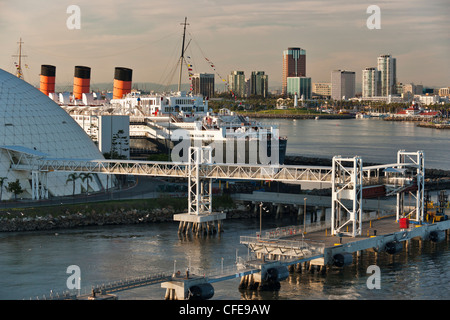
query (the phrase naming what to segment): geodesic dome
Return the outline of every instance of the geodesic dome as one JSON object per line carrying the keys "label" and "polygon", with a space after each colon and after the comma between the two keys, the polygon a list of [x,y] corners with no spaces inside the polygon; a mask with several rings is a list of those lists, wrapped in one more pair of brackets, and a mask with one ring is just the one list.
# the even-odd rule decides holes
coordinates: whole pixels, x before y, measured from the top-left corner
{"label": "geodesic dome", "polygon": [[[103,156],[90,138],[76,122],[57,104],[47,96],[31,85],[0,68],[0,177],[7,177],[3,185],[2,199],[9,199],[15,196],[7,192],[5,186],[10,182],[19,179],[21,187],[26,191],[17,197],[22,198],[31,198],[31,172],[10,169],[11,161],[7,151],[3,147],[13,147],[24,148],[48,155],[47,157],[73,159],[103,159]],[[73,183],[67,181],[69,173],[55,173],[48,173],[48,181],[47,185],[49,196],[56,196],[71,195],[73,191]],[[103,189],[106,185],[106,176],[95,176],[89,183],[91,192]],[[76,193],[80,193],[86,184],[79,179],[76,183]]]}

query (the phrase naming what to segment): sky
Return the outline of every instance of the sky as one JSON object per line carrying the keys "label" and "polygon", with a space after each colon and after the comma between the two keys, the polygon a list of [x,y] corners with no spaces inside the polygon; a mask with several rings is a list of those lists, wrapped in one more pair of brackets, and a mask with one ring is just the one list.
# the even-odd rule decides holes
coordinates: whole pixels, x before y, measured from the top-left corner
{"label": "sky", "polygon": [[[390,54],[397,59],[397,77],[399,82],[421,84],[430,87],[450,87],[450,5],[447,0],[370,0],[272,0],[146,0],[44,0],[0,0],[0,68],[14,74],[19,38],[23,40],[24,68],[25,80],[35,85],[39,83],[40,68],[42,64],[56,65],[56,85],[72,85],[75,65],[91,66],[91,84],[113,81],[115,67],[127,67],[133,69],[133,82],[177,83],[179,74],[174,71],[180,55],[184,17],[188,19],[186,44],[189,44],[186,52],[194,72],[216,73],[216,84],[233,70],[243,70],[248,78],[253,71],[265,71],[269,76],[269,86],[281,86],[282,68],[282,52],[289,47],[300,47],[306,50],[306,72],[313,82],[330,82],[331,71],[337,69],[356,71],[356,83],[361,83],[362,70],[366,67],[376,67],[378,55]],[[366,22],[374,12],[366,13],[370,4],[380,7],[380,29],[369,29]],[[70,4],[80,7],[80,29],[68,29],[67,21],[73,22],[73,11],[66,12]],[[184,71],[183,82],[187,82],[188,72]]]}

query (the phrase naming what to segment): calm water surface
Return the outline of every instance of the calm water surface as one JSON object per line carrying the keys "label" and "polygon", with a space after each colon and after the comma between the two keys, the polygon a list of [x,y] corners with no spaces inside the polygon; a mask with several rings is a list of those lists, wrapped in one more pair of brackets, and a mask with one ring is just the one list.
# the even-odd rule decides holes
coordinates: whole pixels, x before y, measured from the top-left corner
{"label": "calm water surface", "polygon": [[[259,220],[225,220],[225,233],[219,236],[180,238],[177,233],[178,223],[167,223],[143,225],[92,227],[64,230],[15,233],[0,233],[0,299],[26,299],[66,290],[67,266],[78,265],[81,269],[82,291],[100,283],[161,272],[172,273],[174,269],[183,271],[188,266],[209,270],[233,264],[237,253],[241,257],[247,256],[247,249],[239,243],[239,236],[251,234],[259,230]],[[280,291],[259,293],[238,291],[239,278],[214,284],[215,293],[213,299],[278,299],[287,300],[310,299],[450,299],[450,242],[435,243],[411,241],[406,251],[394,256],[382,253],[364,252],[353,265],[342,269],[331,268],[326,277],[315,274],[292,274],[288,280],[282,282]],[[302,121],[280,120],[281,134],[289,137],[288,154],[330,158],[334,155],[352,156],[361,155],[366,162],[395,163],[397,150],[404,149],[409,151],[424,150],[426,158],[426,166],[450,170],[450,130],[444,131],[420,128],[411,123],[398,123],[375,120],[308,120]],[[120,299],[163,299],[166,290],[157,285],[118,293]],[[365,284],[369,276],[366,272],[368,265],[377,264],[381,270],[381,290],[369,290]],[[263,219],[263,228],[295,224],[296,222],[285,220],[278,221]]]}
{"label": "calm water surface", "polygon": [[[11,233],[0,235],[0,299],[26,299],[66,290],[67,266],[75,264],[81,268],[82,293],[93,285],[125,278],[142,276],[148,273],[171,272],[175,269],[182,272],[189,265],[208,270],[221,268],[222,258],[225,266],[234,264],[237,248],[239,256],[246,257],[246,248],[239,244],[239,236],[259,230],[259,219],[226,221],[226,231],[221,236],[178,238],[176,223],[123,226],[94,227],[46,232]],[[394,256],[383,253],[364,252],[351,266],[344,268],[331,268],[326,277],[315,273],[291,274],[288,280],[282,282],[280,292],[242,292],[238,290],[239,278],[214,284],[215,292],[213,299],[285,299],[289,300],[306,299],[450,299],[450,241],[435,244],[427,241],[421,243],[417,240],[410,242],[408,249]],[[165,291],[158,285],[118,293],[119,299],[163,299]],[[381,290],[368,290],[366,283],[368,278],[367,267],[375,264],[381,268]],[[288,224],[292,221],[264,222],[264,228]]]}
{"label": "calm water surface", "polygon": [[414,122],[396,122],[373,119],[353,120],[279,120],[280,135],[288,137],[288,143],[287,154],[328,158],[338,155],[352,157],[356,155],[361,156],[364,162],[387,163],[395,163],[398,150],[414,151],[422,150],[425,154],[425,167],[430,168],[450,170],[450,130],[441,130],[417,127]]}

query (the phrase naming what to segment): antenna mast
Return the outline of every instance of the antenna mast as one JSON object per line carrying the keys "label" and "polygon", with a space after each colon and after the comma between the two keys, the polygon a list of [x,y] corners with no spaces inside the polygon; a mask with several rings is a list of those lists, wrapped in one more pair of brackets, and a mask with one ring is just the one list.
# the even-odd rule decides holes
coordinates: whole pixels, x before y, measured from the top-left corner
{"label": "antenna mast", "polygon": [[27,57],[26,55],[22,55],[21,50],[22,52],[22,42],[23,44],[21,37],[18,43],[19,45],[19,54],[17,55],[13,55],[13,57],[18,57],[19,59],[18,65],[16,67],[16,76],[21,79],[23,80],[23,75],[21,63],[21,58],[23,57]]}
{"label": "antenna mast", "polygon": [[180,24],[183,25],[184,25],[183,39],[182,44],[182,48],[180,60],[180,72],[178,86],[178,91],[182,90],[181,89],[182,70],[182,68],[184,59],[185,43],[186,26],[190,24],[187,24],[187,17],[185,17],[185,22]]}

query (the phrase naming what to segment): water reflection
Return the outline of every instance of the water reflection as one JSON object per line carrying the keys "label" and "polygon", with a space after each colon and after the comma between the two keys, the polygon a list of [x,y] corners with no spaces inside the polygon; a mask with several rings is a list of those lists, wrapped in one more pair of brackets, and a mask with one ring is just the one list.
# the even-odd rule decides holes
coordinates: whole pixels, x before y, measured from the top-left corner
{"label": "water reflection", "polygon": [[426,156],[426,167],[431,168],[450,170],[450,165],[447,160],[450,156],[450,130],[434,130],[427,128],[417,127],[415,123],[385,121],[376,119],[364,120],[299,120],[295,121],[284,119],[279,120],[280,135],[288,137],[287,154],[326,158],[331,159],[334,155],[351,156],[360,155],[365,162],[392,163],[396,161],[397,150],[404,149],[410,151],[424,150]]}

